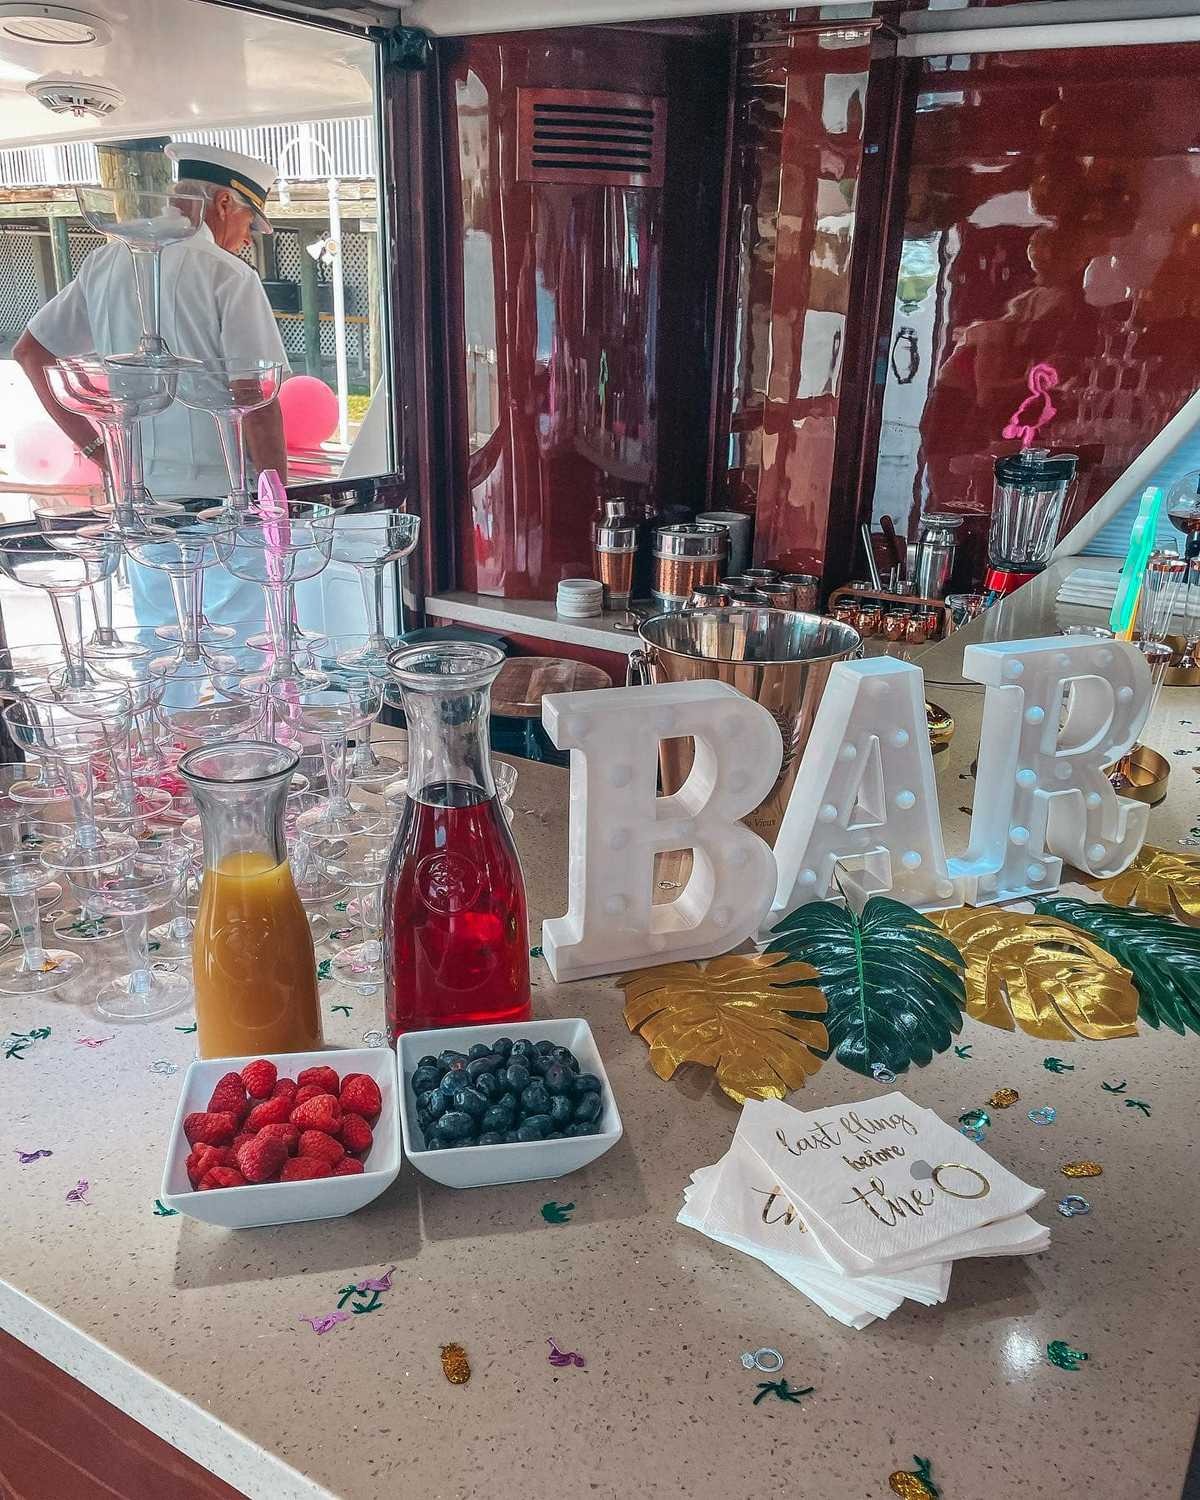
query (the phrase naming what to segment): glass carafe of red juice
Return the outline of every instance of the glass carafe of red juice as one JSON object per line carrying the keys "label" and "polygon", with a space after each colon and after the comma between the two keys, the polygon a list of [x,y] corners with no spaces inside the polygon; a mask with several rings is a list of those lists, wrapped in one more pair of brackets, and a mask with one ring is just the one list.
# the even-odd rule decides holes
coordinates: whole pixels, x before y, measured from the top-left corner
{"label": "glass carafe of red juice", "polygon": [[513,1024],[530,1018],[529,944],[525,888],[518,856],[492,777],[488,741],[490,688],[505,659],[499,648],[483,644],[450,642],[403,649],[390,657],[390,669],[401,689],[408,730],[408,794],[383,893],[387,1024],[390,1040],[405,1031],[486,1023]]}

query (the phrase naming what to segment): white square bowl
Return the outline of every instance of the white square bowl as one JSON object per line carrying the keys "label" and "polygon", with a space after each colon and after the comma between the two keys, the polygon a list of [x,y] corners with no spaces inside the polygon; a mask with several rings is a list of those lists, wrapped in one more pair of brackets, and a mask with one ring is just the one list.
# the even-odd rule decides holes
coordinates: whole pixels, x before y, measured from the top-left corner
{"label": "white square bowl", "polygon": [[[405,1155],[413,1167],[437,1181],[455,1188],[484,1186],[559,1177],[583,1167],[609,1150],[622,1137],[623,1127],[613,1092],[588,1023],[581,1018],[501,1025],[407,1032],[397,1039],[397,1059],[400,1071],[400,1115]],[[573,1051],[583,1071],[595,1074],[601,1080],[603,1105],[595,1135],[553,1140],[427,1150],[416,1119],[416,1097],[410,1080],[420,1057],[448,1050],[467,1052],[471,1045],[491,1042],[502,1036],[550,1041]]]}
{"label": "white square bowl", "polygon": [[361,1174],[293,1182],[274,1182],[200,1191],[192,1189],[185,1167],[190,1148],[183,1131],[184,1116],[205,1109],[218,1080],[226,1073],[241,1070],[253,1057],[219,1058],[192,1062],[186,1073],[168,1147],[160,1196],[166,1205],[194,1218],[228,1228],[248,1228],[344,1216],[372,1201],[394,1181],[401,1167],[396,1059],[390,1047],[355,1049],[337,1049],[269,1056],[281,1075],[295,1078],[304,1068],[330,1066],[343,1078],[347,1073],[364,1073],[375,1079],[382,1097],[382,1112],[372,1128],[374,1139]]}

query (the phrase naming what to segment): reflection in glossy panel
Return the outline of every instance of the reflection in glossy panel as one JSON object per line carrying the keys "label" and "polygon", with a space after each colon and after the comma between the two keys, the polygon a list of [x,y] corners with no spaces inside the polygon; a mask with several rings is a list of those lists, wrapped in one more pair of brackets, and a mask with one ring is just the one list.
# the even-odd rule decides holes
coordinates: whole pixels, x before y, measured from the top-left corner
{"label": "reflection in glossy panel", "polygon": [[956,583],[965,587],[981,576],[996,457],[1028,444],[1080,455],[1079,478],[1063,521],[1063,533],[1097,500],[1200,384],[1200,349],[1194,335],[1200,250],[1200,163],[1194,125],[1200,98],[1200,46],[1177,46],[928,58],[923,66],[903,254],[890,348],[874,511],[892,514],[913,538],[922,510],[964,512]]}

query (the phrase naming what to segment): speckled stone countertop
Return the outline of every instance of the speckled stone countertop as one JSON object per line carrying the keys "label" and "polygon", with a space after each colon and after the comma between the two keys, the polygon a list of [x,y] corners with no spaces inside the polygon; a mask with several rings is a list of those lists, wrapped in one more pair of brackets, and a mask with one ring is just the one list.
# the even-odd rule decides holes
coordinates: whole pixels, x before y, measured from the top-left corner
{"label": "speckled stone countertop", "polygon": [[[166,1137],[192,1043],[188,1013],[124,1030],[102,1024],[87,1005],[101,966],[64,998],[0,999],[0,1032],[50,1025],[51,1036],[0,1067],[1,1147],[0,1325],[255,1500],[376,1497],[763,1496],[782,1491],[816,1500],[867,1500],[888,1495],[887,1474],[925,1455],[945,1500],[1084,1494],[1178,1500],[1200,1400],[1195,1171],[1200,1038],[1150,1031],[1123,1042],[1051,1044],[965,1022],[960,1045],[898,1085],[950,1121],[1004,1084],[1020,1090],[1020,1107],[996,1114],[986,1149],[1049,1195],[1034,1216],[1052,1225],[1052,1248],[1037,1257],[959,1262],[946,1305],[902,1310],[858,1333],[833,1322],[761,1265],[674,1223],[689,1172],[724,1153],[737,1111],[695,1068],[666,1085],[649,1072],[646,1047],[623,1026],[620,993],[606,980],[557,988],[535,958],[535,1015],[589,1018],[625,1119],[624,1140],[593,1165],[561,1181],[454,1192],[405,1167],[393,1189],[352,1218],[236,1233],[153,1212]],[[534,924],[563,908],[567,773],[522,762],[513,806]],[[1173,848],[1195,820],[1200,694],[1176,689],[1147,737],[1172,759],[1174,791],[1151,821],[1151,840]],[[948,843],[961,845],[970,797],[972,694],[932,693],[962,716],[963,730],[938,766]],[[381,1309],[317,1337],[299,1318],[332,1309],[341,1286],[398,1265]],[[382,1022],[382,997],[322,985],[327,1041],[354,1045]],[[816,1387],[801,1405],[752,1402],[760,1376],[739,1364],[743,1349],[779,1347],[792,1385]],[[807,1107],[863,1100],[886,1090],[829,1063],[796,1100]],[[1072,1185],[1057,1170],[1076,1156],[1101,1160],[1105,1176],[1084,1184],[1091,1215],[1063,1220],[1052,1206]],[[438,1350],[451,1340],[466,1346],[474,1373],[465,1387],[445,1382]],[[1073,1374],[1049,1364],[1045,1345],[1060,1337],[1091,1357]],[[1121,1079],[1152,1108],[1148,1119],[1099,1087]],[[587,1357],[586,1369],[549,1365],[546,1337]],[[575,1205],[567,1223],[548,1225],[539,1211],[547,1199]],[[1024,1110],[1053,1103],[1057,1123],[1037,1129]],[[1041,1066],[1046,1054],[1065,1055],[1076,1071],[1055,1076]],[[90,1181],[88,1205],[65,1201],[78,1178]],[[21,1166],[15,1152],[41,1148],[54,1156]],[[181,1065],[174,1078],[150,1070],[156,1058]]]}

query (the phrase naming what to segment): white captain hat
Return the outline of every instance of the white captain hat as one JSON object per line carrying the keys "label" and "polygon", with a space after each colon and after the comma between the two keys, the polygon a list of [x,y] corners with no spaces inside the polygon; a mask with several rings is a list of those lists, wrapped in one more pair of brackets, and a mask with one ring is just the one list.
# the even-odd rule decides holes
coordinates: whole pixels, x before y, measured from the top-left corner
{"label": "white captain hat", "polygon": [[266,200],[277,174],[274,166],[245,154],[192,142],[180,142],[167,146],[165,154],[176,163],[179,179],[203,182],[230,189],[254,209],[254,229],[261,233],[272,233],[272,227],[265,213]]}

